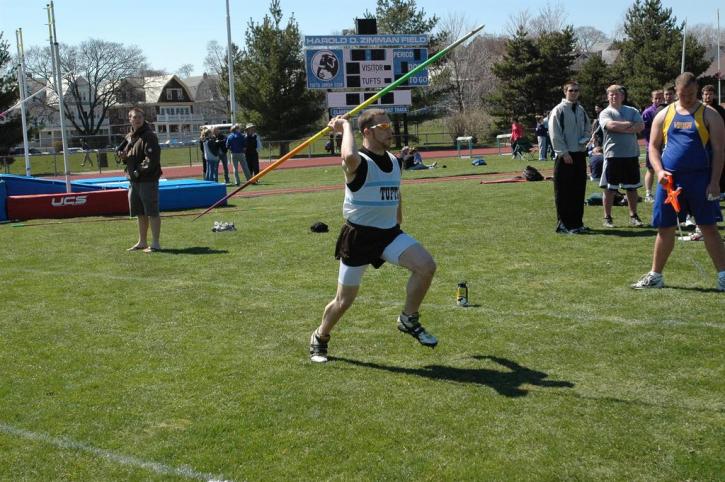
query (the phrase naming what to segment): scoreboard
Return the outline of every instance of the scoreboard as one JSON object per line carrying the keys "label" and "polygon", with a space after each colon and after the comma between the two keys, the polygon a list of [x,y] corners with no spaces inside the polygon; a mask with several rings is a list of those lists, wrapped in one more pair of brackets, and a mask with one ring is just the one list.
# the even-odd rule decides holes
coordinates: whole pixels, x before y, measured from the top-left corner
{"label": "scoreboard", "polygon": [[[322,36],[305,36],[304,41],[305,66],[307,77],[307,89],[327,89],[327,102],[330,115],[338,115],[349,111],[374,95],[376,91],[395,82],[428,59],[427,47],[429,40],[428,35],[383,35]],[[412,102],[410,88],[429,86],[428,70],[424,69],[409,78],[400,85],[401,89],[387,94],[375,102],[371,107],[381,108],[390,113],[406,113]]]}
{"label": "scoreboard", "polygon": [[[397,80],[428,58],[428,52],[426,48],[353,48],[349,49],[334,49],[306,50],[307,88],[312,89],[337,89],[344,88],[355,89],[359,88],[364,89],[368,88],[377,90]],[[414,87],[428,86],[428,71],[425,69],[410,78],[403,85]]]}

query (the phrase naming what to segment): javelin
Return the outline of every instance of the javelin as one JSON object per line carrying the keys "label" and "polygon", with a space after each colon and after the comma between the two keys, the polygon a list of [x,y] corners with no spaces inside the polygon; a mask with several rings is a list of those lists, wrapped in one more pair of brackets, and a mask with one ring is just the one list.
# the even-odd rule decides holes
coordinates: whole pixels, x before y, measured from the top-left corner
{"label": "javelin", "polygon": [[[361,104],[346,113],[343,117],[348,118],[353,116],[386,94],[405,82],[411,77],[439,59],[474,35],[485,26],[481,25],[457,40],[408,72],[397,80],[381,90]],[[327,126],[315,134],[260,172],[258,173],[236,189],[222,198],[203,212],[193,219],[193,221],[201,217],[249,185],[253,183],[288,160],[307,146],[317,140],[324,136],[331,130],[329,126]]]}

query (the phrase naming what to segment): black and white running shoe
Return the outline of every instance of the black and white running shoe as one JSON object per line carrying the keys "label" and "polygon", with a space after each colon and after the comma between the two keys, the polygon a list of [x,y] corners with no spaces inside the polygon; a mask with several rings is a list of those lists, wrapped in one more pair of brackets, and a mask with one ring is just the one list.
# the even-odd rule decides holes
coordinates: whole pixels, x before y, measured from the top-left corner
{"label": "black and white running shoe", "polygon": [[419,322],[419,314],[406,315],[402,312],[397,321],[397,328],[402,332],[410,335],[417,339],[420,344],[433,348],[439,343],[436,337],[426,332],[426,331]]}
{"label": "black and white running shoe", "polygon": [[330,334],[325,337],[319,336],[316,329],[311,336],[310,341],[310,358],[312,362],[319,363],[324,363],[328,361],[327,353],[328,351],[328,345],[330,338]]}

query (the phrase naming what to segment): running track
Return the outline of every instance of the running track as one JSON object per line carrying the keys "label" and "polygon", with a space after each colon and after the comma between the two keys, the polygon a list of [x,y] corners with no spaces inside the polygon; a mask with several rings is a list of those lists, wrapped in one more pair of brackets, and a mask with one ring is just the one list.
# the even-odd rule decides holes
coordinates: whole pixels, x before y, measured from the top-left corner
{"label": "running track", "polygon": [[[279,167],[279,169],[290,169],[329,166],[335,166],[340,165],[341,159],[339,156],[328,156],[311,158],[305,157],[298,157],[291,159]],[[200,163],[196,163],[191,166],[167,166],[163,167],[163,177],[168,179],[189,178],[201,178],[202,167]],[[101,173],[95,172],[87,172],[80,174],[72,174],[70,180],[106,177],[123,176],[123,170],[115,169],[113,170],[106,170]],[[450,157],[454,157],[458,155],[458,151],[454,150],[441,150],[439,151],[426,151],[425,156],[426,160]],[[483,148],[473,149],[473,156],[488,155],[494,155],[498,154],[498,148]],[[264,169],[272,162],[260,160],[260,168]],[[50,179],[64,179],[63,175],[57,176],[45,176]],[[507,153],[511,150],[506,146],[502,146],[502,153]],[[468,150],[462,150],[466,155],[468,154]]]}
{"label": "running track", "polygon": [[[488,180],[504,180],[520,174],[520,172],[491,172],[472,175],[463,175],[410,179],[404,179],[403,184],[420,184],[424,183],[487,179]],[[275,195],[341,190],[343,184],[308,187],[275,189],[266,189],[250,191],[241,191],[232,197],[247,198]],[[327,156],[311,158],[304,157],[291,159],[286,163],[282,164],[278,169],[289,169],[331,166],[338,166],[341,161],[339,156]],[[168,179],[189,178],[201,178],[201,163],[190,166],[173,166],[163,167],[163,177]],[[123,176],[123,170],[109,170],[102,173],[90,172],[71,176],[71,180],[91,178]],[[458,155],[458,150],[442,150],[438,151],[426,151],[425,160],[454,157]],[[495,155],[499,153],[498,148],[479,148],[472,151],[472,156]],[[545,176],[552,175],[553,165],[549,164],[545,169],[538,169]],[[260,161],[260,168],[263,169],[272,163],[267,161]],[[63,176],[50,176],[50,178],[62,180]],[[502,150],[510,151],[504,146]],[[464,154],[468,154],[466,149]]]}

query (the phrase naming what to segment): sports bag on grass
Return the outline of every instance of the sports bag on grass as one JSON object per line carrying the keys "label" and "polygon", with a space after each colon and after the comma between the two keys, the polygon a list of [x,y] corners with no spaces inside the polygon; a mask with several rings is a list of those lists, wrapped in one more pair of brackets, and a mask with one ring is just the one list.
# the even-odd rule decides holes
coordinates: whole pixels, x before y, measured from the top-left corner
{"label": "sports bag on grass", "polygon": [[540,181],[545,180],[543,176],[538,170],[531,166],[526,166],[525,170],[523,171],[522,176],[528,181]]}

